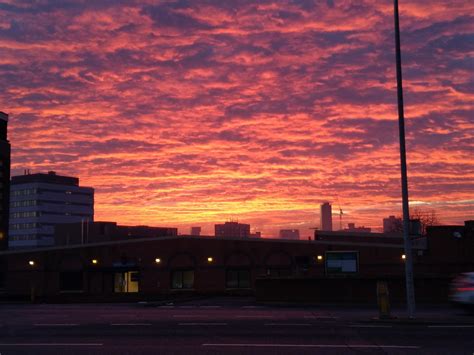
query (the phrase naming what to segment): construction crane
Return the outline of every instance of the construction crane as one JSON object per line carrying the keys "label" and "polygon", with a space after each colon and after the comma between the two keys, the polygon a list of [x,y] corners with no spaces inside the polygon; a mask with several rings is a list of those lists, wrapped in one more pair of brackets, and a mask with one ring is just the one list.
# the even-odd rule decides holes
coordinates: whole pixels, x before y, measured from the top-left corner
{"label": "construction crane", "polygon": [[339,222],[340,227],[339,230],[340,230],[344,229],[342,227],[342,223],[343,211],[340,205],[339,198],[338,196],[337,199],[339,210],[339,220],[340,224]]}

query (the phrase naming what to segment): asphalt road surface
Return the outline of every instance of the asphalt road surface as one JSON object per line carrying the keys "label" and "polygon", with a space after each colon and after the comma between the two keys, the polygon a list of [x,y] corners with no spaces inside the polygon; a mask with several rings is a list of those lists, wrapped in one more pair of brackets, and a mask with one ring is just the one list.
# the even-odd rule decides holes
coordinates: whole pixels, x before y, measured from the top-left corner
{"label": "asphalt road surface", "polygon": [[384,322],[371,320],[377,315],[376,310],[367,308],[313,307],[292,307],[258,306],[251,303],[214,300],[153,307],[133,304],[17,305],[0,305],[0,354],[194,354],[407,354],[474,354],[474,318],[447,308],[436,308],[419,311],[416,321],[400,319]]}

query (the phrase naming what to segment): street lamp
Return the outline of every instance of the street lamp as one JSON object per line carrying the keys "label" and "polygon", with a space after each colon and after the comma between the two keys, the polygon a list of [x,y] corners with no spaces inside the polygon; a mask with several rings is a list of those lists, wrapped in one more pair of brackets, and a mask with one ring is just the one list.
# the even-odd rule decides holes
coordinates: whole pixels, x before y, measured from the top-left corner
{"label": "street lamp", "polygon": [[407,309],[409,318],[415,318],[415,300],[413,274],[413,262],[411,241],[409,231],[410,227],[409,214],[408,183],[407,178],[407,167],[406,158],[405,135],[404,112],[402,77],[400,34],[399,21],[398,0],[394,0],[394,14],[395,36],[397,86],[399,129],[400,151],[401,173],[402,196],[403,218],[403,231],[404,241],[405,263],[406,294],[407,296]]}

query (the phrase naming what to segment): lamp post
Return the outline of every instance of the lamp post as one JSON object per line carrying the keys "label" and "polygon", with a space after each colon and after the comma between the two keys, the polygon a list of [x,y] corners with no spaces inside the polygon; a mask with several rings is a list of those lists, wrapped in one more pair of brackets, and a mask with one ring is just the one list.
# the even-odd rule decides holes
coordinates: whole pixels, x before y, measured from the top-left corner
{"label": "lamp post", "polygon": [[406,158],[405,133],[402,76],[400,38],[398,0],[394,0],[394,15],[395,35],[397,86],[399,129],[400,152],[401,174],[402,196],[403,218],[403,232],[404,240],[405,262],[405,270],[407,305],[407,309],[409,318],[415,318],[415,300],[413,274],[413,263],[412,248],[410,236],[409,204],[408,193],[407,167]]}

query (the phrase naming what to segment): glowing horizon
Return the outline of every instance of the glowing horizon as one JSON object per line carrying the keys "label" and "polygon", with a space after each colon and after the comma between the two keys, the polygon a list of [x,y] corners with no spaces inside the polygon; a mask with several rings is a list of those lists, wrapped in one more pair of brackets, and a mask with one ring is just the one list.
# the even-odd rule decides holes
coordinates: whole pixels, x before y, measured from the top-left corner
{"label": "glowing horizon", "polygon": [[[260,1],[221,2],[212,0],[194,1],[109,1],[20,4],[12,0],[0,3],[0,75],[4,89],[0,93],[0,110],[10,114],[9,137],[12,147],[12,175],[19,175],[27,168],[33,173],[50,171],[79,177],[82,185],[95,187],[95,219],[130,224],[179,227],[183,235],[192,226],[203,226],[203,234],[213,234],[213,225],[233,218],[251,225],[253,231],[261,231],[263,236],[278,235],[278,229],[299,229],[302,239],[311,234],[309,228],[319,226],[319,204],[329,200],[333,205],[333,227],[339,228],[338,208],[344,209],[344,228],[349,222],[380,229],[384,217],[401,214],[401,208],[393,28],[393,6],[391,1]],[[460,224],[474,216],[473,34],[474,5],[469,2],[445,0],[400,4],[410,205],[436,211],[442,224]]]}

